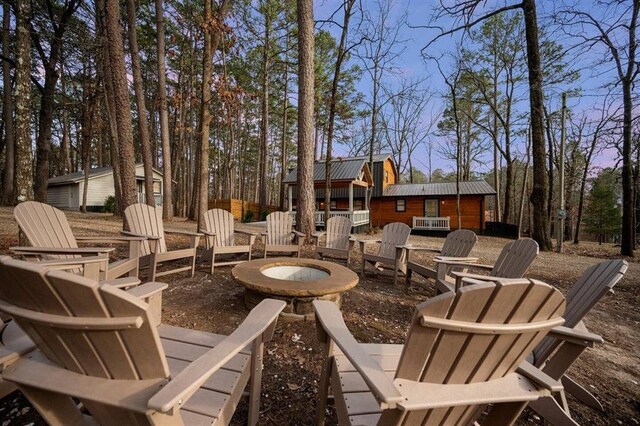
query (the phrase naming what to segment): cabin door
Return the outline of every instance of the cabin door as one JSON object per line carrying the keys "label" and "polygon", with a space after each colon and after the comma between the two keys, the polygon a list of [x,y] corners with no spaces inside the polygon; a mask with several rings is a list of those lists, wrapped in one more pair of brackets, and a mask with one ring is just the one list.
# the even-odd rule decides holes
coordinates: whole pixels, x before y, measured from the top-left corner
{"label": "cabin door", "polygon": [[424,216],[427,217],[439,217],[439,200],[437,199],[425,199],[424,202]]}

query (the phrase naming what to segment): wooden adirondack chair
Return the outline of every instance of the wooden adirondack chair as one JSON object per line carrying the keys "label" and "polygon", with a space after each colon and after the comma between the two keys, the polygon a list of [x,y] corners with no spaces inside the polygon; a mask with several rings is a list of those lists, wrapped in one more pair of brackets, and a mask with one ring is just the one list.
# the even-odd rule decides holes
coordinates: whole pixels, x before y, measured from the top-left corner
{"label": "wooden adirondack chair", "polygon": [[480,280],[493,280],[505,278],[521,278],[527,270],[539,252],[538,244],[532,239],[526,238],[522,238],[505,245],[494,265],[485,265],[445,259],[435,259],[435,263],[452,267],[489,270],[489,276],[458,271],[450,271],[451,277],[445,277],[436,281],[436,288],[438,292],[456,291],[461,287],[463,278],[470,278]]}
{"label": "wooden adirondack chair", "polygon": [[[328,219],[326,223],[326,232],[319,232],[313,233],[316,258],[323,257],[327,255],[333,257],[345,257],[348,267],[350,260],[350,253],[355,241],[351,236],[352,223],[349,218],[341,216],[335,216]],[[326,235],[326,241],[324,246],[319,245],[319,240],[322,235]]]}
{"label": "wooden adirondack chair", "polygon": [[[478,258],[472,258],[468,256],[478,239],[475,233],[470,230],[461,229],[450,232],[447,236],[441,249],[412,246],[408,249],[407,256],[409,260],[411,251],[426,251],[438,253],[437,259],[441,259],[460,262],[475,262]],[[412,275],[414,272],[426,278],[434,280],[443,279],[451,271],[459,270],[462,268],[457,268],[443,264],[436,264],[436,269],[432,269],[424,265],[408,260],[407,265],[406,284],[410,285]]]}
{"label": "wooden adirondack chair", "polygon": [[327,356],[321,374],[317,424],[323,424],[329,385],[333,391],[339,425],[406,425],[460,425],[473,424],[490,403],[494,405],[482,422],[488,425],[508,425],[514,422],[527,403],[561,388],[560,384],[525,362],[526,355],[553,327],[563,323],[564,299],[559,291],[539,281],[523,280],[517,283],[480,282],[462,289],[458,293],[448,292],[417,305],[404,345],[376,344],[360,344],[352,336],[335,305],[322,301],[314,301],[319,341],[324,343]]}
{"label": "wooden adirondack chair", "polygon": [[91,243],[124,243],[129,244],[129,258],[110,263],[105,263],[100,279],[109,280],[126,275],[133,277],[138,276],[140,246],[145,239],[138,237],[110,236],[75,237],[63,212],[52,206],[43,203],[32,201],[27,201],[16,206],[13,211],[14,218],[33,247],[11,247],[12,252],[29,260],[71,259],[86,256],[107,255],[115,250],[114,248],[104,247],[78,247],[78,242]]}
{"label": "wooden adirondack chair", "polygon": [[267,230],[262,233],[265,244],[264,253],[264,258],[267,257],[268,252],[289,253],[296,253],[298,258],[300,257],[300,251],[304,240],[305,234],[293,229],[293,220],[288,212],[273,212],[266,216]]}
{"label": "wooden adirondack chair", "polygon": [[[149,266],[149,280],[154,282],[157,277],[189,270],[192,278],[195,271],[196,249],[203,234],[179,230],[164,230],[162,215],[162,209],[139,203],[128,206],[124,212],[130,231],[121,231],[126,235],[140,237],[147,239],[141,243],[141,249],[140,268]],[[165,234],[176,234],[190,237],[190,248],[168,251],[165,239]],[[191,259],[191,265],[157,273],[158,264],[179,259]]]}
{"label": "wooden adirondack chair", "polygon": [[[624,275],[628,267],[628,263],[621,259],[614,259],[597,264],[587,269],[570,290],[567,296],[567,305],[564,317],[566,322],[563,326],[554,328],[533,351],[530,361],[553,379],[561,380],[566,392],[570,393],[578,400],[593,408],[605,411],[594,395],[566,375],[566,372],[583,351],[597,343],[604,343],[602,337],[589,332],[583,322],[585,316],[606,293],[613,292],[612,289]],[[562,392],[555,397],[565,412],[559,411],[558,406],[551,396],[532,403],[531,407],[542,416],[555,424],[571,424],[572,420],[566,418],[570,416],[566,398]]]}
{"label": "wooden adirondack chair", "polygon": [[[61,271],[48,271],[39,265],[5,258],[0,263],[0,310],[12,317],[37,345],[38,350],[10,365],[2,374],[5,380],[15,383],[49,424],[98,424],[115,425],[170,424],[228,424],[249,381],[249,424],[255,424],[258,420],[263,346],[272,336],[278,315],[285,306],[285,302],[267,299],[255,308],[229,337],[159,324],[153,319],[150,306],[121,290]],[[72,398],[82,402],[81,409]]]}
{"label": "wooden adirondack chair", "polygon": [[[206,212],[204,219],[205,229],[198,230],[205,235],[205,240],[207,253],[211,252],[211,268],[210,273],[213,274],[215,266],[233,265],[243,262],[243,260],[238,260],[219,262],[215,261],[216,255],[233,254],[248,254],[248,260],[251,260],[252,255],[251,251],[257,234],[234,229],[234,219],[232,214],[226,210],[218,209],[212,209]],[[235,233],[240,233],[248,236],[248,244],[244,245],[236,245],[235,240]]]}
{"label": "wooden adirondack chair", "polygon": [[[367,262],[373,263],[376,268],[386,265],[393,265],[394,271],[394,284],[396,284],[399,270],[406,275],[407,269],[407,249],[409,248],[407,242],[411,229],[408,225],[398,222],[394,222],[384,226],[382,236],[380,240],[359,240],[361,253],[363,258],[361,272],[364,277]],[[377,254],[370,254],[365,252],[366,243],[380,243]]]}

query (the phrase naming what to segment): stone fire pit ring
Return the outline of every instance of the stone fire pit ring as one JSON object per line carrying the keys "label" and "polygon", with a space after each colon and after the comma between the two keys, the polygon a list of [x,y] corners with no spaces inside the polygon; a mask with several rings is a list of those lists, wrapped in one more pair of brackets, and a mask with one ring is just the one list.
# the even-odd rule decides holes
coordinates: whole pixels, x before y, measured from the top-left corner
{"label": "stone fire pit ring", "polygon": [[314,315],[312,304],[313,300],[331,300],[340,307],[341,299],[341,293],[355,287],[359,280],[358,275],[348,268],[335,263],[313,259],[280,257],[254,260],[239,264],[232,269],[232,275],[237,282],[245,286],[244,302],[250,310],[265,298],[272,298],[287,301],[287,306],[281,315],[286,318],[297,319],[313,319]]}

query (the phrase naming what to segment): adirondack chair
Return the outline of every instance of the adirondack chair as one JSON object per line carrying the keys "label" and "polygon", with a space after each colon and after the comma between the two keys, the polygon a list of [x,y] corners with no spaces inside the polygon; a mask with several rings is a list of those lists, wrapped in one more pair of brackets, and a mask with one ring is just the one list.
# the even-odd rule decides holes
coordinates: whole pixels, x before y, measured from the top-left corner
{"label": "adirondack chair", "polygon": [[267,257],[268,252],[289,253],[297,253],[297,257],[300,258],[300,251],[304,240],[305,234],[293,229],[293,220],[288,212],[272,212],[266,218],[267,230],[262,233],[265,244],[264,253],[264,258]]}
{"label": "adirondack chair", "polygon": [[[350,253],[355,241],[351,236],[352,223],[350,219],[342,216],[335,216],[328,219],[326,223],[326,232],[319,232],[313,233],[316,258],[325,256],[338,257],[346,257],[346,262],[349,266],[350,258]],[[326,235],[326,239],[325,246],[321,246],[319,242],[321,235]]]}
{"label": "adirondack chair", "polygon": [[[461,229],[450,232],[447,236],[441,249],[434,248],[411,246],[408,250],[407,256],[409,260],[412,251],[426,251],[433,252],[438,254],[437,259],[442,259],[461,262],[475,262],[478,258],[472,258],[468,256],[478,239],[475,233],[470,230]],[[410,285],[413,272],[426,278],[434,280],[443,279],[450,271],[461,270],[461,268],[457,268],[444,264],[436,264],[436,269],[432,269],[422,264],[408,260],[407,265],[406,284]]]}
{"label": "adirondack chair", "polygon": [[[198,230],[205,236],[205,240],[207,253],[211,252],[211,268],[210,273],[213,274],[215,266],[233,265],[243,262],[242,260],[225,261],[215,263],[216,255],[235,254],[248,254],[248,260],[251,260],[252,255],[251,251],[257,234],[234,229],[234,219],[232,214],[226,210],[218,209],[212,209],[206,212],[204,219],[205,228]],[[244,245],[236,245],[235,240],[235,233],[240,233],[248,236],[248,244]]]}
{"label": "adirondack chair", "polygon": [[462,279],[466,277],[479,280],[494,280],[504,278],[521,278],[527,270],[539,252],[538,244],[532,239],[526,238],[522,238],[505,245],[494,265],[487,265],[444,259],[435,259],[435,263],[452,267],[488,270],[490,275],[485,275],[475,274],[467,272],[455,271],[450,272],[451,277],[445,277],[436,281],[436,288],[437,292],[458,291],[462,283]]}
{"label": "adirondack chair", "polygon": [[[255,424],[258,420],[263,346],[272,336],[277,318],[286,303],[270,299],[264,301],[251,311],[243,323],[228,337],[209,333],[158,324],[152,318],[149,305],[118,289],[61,271],[48,271],[39,265],[11,259],[2,259],[0,263],[0,310],[12,317],[37,345],[38,349],[10,365],[2,374],[4,380],[15,383],[49,424],[106,424],[110,425],[149,424],[228,424],[246,386],[249,381],[249,424]],[[81,409],[72,398],[82,402]]]}
{"label": "adirondack chair", "polygon": [[129,258],[103,265],[101,279],[109,280],[126,275],[133,277],[138,276],[140,246],[145,239],[139,237],[107,236],[75,237],[63,212],[52,206],[43,203],[32,201],[27,201],[16,206],[13,211],[14,218],[33,247],[11,247],[13,253],[24,257],[29,260],[71,259],[86,256],[107,255],[116,249],[108,247],[78,247],[78,242],[90,243],[129,244]]}
{"label": "adirondack chair", "polygon": [[[149,267],[149,280],[154,282],[157,277],[189,270],[192,278],[195,270],[196,251],[200,238],[204,234],[178,230],[164,230],[162,215],[162,209],[139,203],[128,206],[124,212],[130,231],[120,231],[126,235],[145,238],[141,245],[140,267]],[[190,248],[168,251],[165,239],[165,234],[176,234],[190,237]],[[165,262],[180,259],[191,259],[191,265],[160,272],[157,271],[158,265]]]}
{"label": "adirondack chair", "polygon": [[[407,242],[411,229],[408,225],[398,222],[394,222],[384,226],[382,236],[380,240],[359,240],[361,253],[363,258],[361,272],[364,277],[367,262],[373,263],[376,268],[386,265],[393,265],[394,271],[394,284],[396,284],[399,270],[406,275],[407,270],[406,266],[407,262],[407,252],[408,247]],[[366,253],[365,248],[368,243],[380,243],[377,254],[372,254]]]}
{"label": "adirondack chair", "polygon": [[[628,267],[628,263],[620,259],[614,259],[597,264],[587,269],[567,294],[567,305],[564,317],[566,322],[563,326],[554,328],[533,351],[529,359],[536,367],[540,368],[548,375],[554,379],[561,380],[566,392],[571,394],[580,401],[593,408],[604,411],[603,407],[594,395],[565,374],[566,372],[583,351],[597,343],[603,343],[603,338],[590,332],[582,322],[585,316],[606,293],[613,292],[612,289],[624,275]],[[565,395],[561,392],[555,396],[564,411],[558,411],[558,405],[551,397],[543,398],[532,404],[531,408],[548,420],[556,424],[566,423],[571,424],[567,418],[570,414]]]}
{"label": "adirondack chair", "polygon": [[524,357],[546,334],[550,329],[563,323],[564,299],[558,290],[539,281],[523,280],[517,283],[480,282],[462,289],[457,293],[449,292],[422,303],[416,307],[404,345],[358,343],[347,328],[337,307],[327,301],[314,301],[319,341],[324,344],[326,359],[322,369],[317,410],[317,424],[323,425],[329,384],[333,392],[339,425],[406,425],[453,425],[474,424],[488,404],[494,405],[482,422],[488,425],[511,425],[528,403],[561,388],[560,384],[525,362]]}

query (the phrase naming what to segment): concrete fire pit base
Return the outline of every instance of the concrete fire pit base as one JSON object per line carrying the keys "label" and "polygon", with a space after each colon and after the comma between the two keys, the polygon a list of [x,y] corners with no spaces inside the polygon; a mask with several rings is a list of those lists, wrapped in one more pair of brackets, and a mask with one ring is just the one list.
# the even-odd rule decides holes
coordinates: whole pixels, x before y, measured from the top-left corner
{"label": "concrete fire pit base", "polygon": [[250,309],[266,298],[273,298],[287,302],[287,306],[281,315],[285,319],[301,320],[305,319],[312,320],[314,316],[312,304],[313,300],[331,300],[340,307],[341,299],[341,293],[354,287],[358,282],[358,275],[344,266],[329,262],[312,259],[294,258],[268,258],[245,262],[234,267],[232,273],[235,280],[245,286],[245,304]]}

